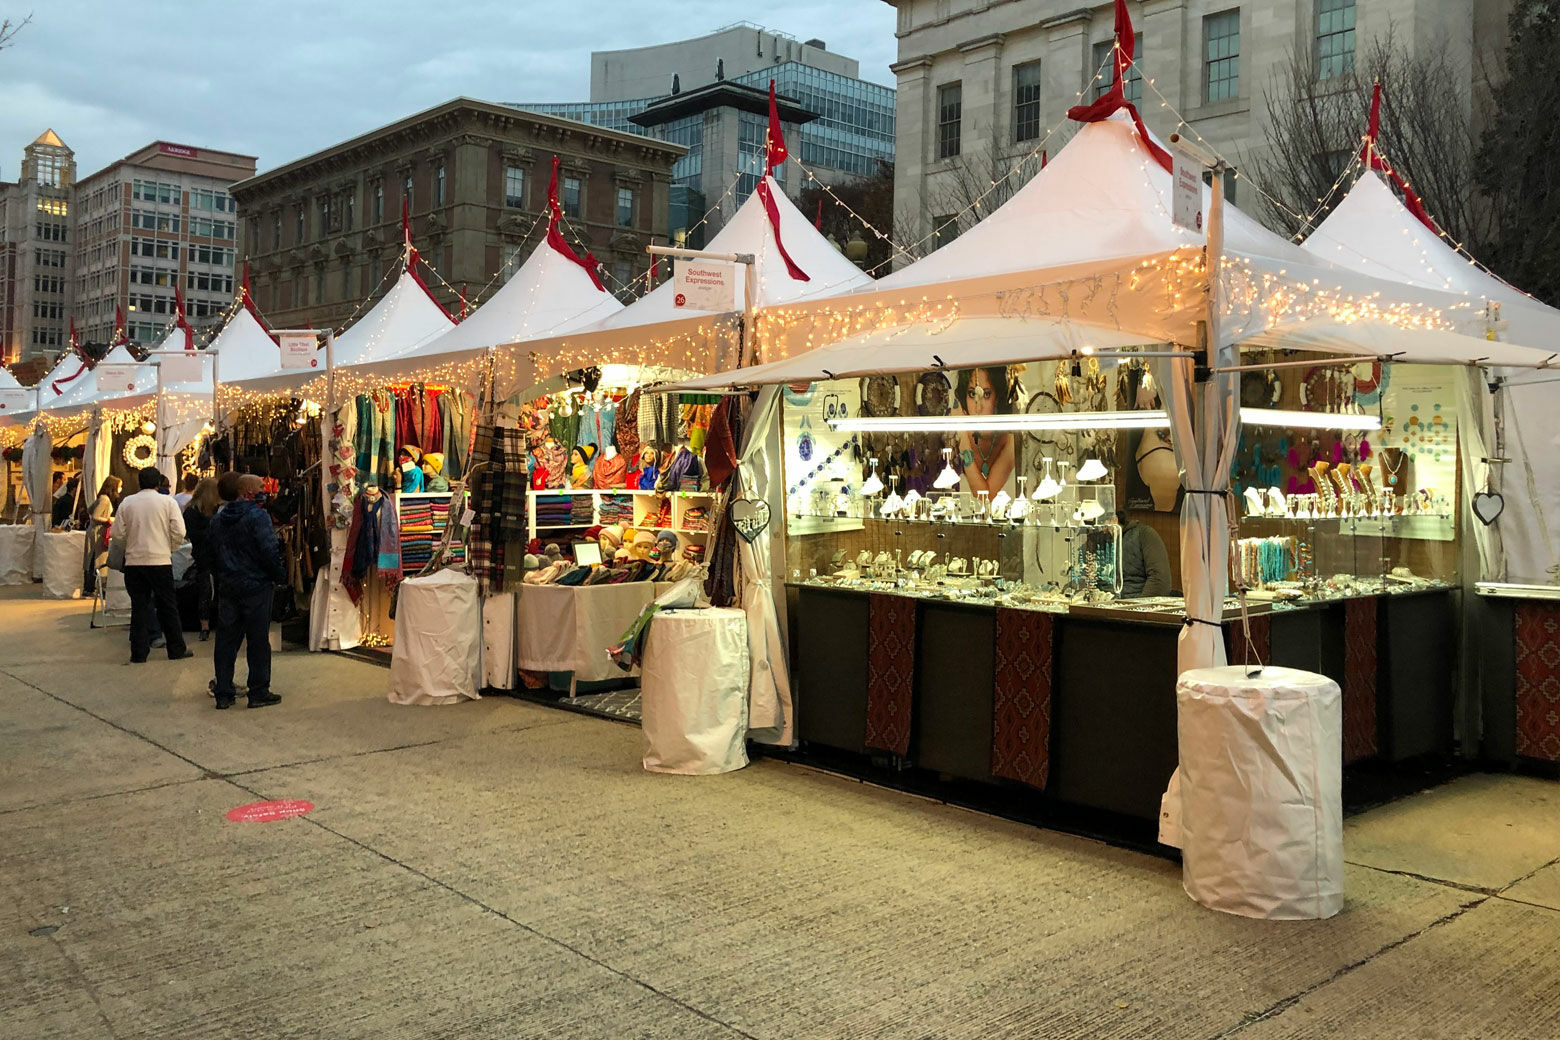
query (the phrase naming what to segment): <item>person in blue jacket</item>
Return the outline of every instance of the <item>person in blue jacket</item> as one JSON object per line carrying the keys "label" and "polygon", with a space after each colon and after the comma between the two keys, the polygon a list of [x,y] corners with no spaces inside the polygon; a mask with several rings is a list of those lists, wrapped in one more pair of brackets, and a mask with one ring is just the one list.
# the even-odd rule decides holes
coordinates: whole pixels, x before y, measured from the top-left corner
{"label": "person in blue jacket", "polygon": [[235,701],[234,672],[239,643],[247,641],[248,687],[247,699],[250,709],[278,704],[282,698],[271,691],[270,627],[276,587],[287,580],[272,520],[258,500],[264,486],[260,476],[227,472],[218,480],[218,492],[225,505],[211,520],[207,532],[218,585],[218,614],[214,656],[215,670],[214,692],[217,710],[232,707]]}

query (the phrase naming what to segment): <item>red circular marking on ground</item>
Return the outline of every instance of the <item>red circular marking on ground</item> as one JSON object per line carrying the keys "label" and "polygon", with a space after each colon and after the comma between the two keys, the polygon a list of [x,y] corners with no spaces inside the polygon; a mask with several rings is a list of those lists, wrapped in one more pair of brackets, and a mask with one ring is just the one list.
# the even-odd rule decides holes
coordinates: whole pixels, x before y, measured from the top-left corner
{"label": "red circular marking on ground", "polygon": [[302,815],[314,809],[314,803],[303,800],[278,800],[255,802],[233,808],[226,813],[226,819],[232,822],[274,822]]}

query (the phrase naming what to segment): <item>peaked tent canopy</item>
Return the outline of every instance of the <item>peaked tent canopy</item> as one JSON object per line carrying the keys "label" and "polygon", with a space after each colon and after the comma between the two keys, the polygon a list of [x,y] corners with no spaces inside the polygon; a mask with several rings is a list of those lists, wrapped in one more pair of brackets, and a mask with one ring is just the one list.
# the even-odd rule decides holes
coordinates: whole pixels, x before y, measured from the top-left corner
{"label": "peaked tent canopy", "polygon": [[[590,325],[624,308],[613,296],[597,288],[582,267],[560,254],[545,239],[501,288],[457,326],[447,327],[440,335],[394,346],[386,338],[383,349],[344,364],[338,355],[338,367],[350,374],[392,382],[412,378],[438,365],[450,370],[479,360],[489,348],[544,336],[559,335]],[[460,380],[474,390],[476,370],[472,365],[472,379]]]}
{"label": "peaked tent canopy", "polygon": [[[404,270],[383,297],[333,341],[330,358],[338,371],[351,366],[413,350],[455,326],[419,280],[408,268]],[[323,354],[316,369],[284,369],[277,351],[273,371],[256,377],[230,380],[225,370],[221,373],[223,384],[231,383],[251,392],[282,392],[299,389],[325,377]]]}
{"label": "peaked tent canopy", "polygon": [[[1439,352],[1452,362],[1488,357],[1491,364],[1532,365],[1541,362],[1560,346],[1560,310],[1545,305],[1480,268],[1411,214],[1376,172],[1366,170],[1345,197],[1303,243],[1305,248],[1322,260],[1360,274],[1461,298],[1458,336],[1446,340]],[[1482,324],[1485,302],[1501,303],[1499,338],[1507,344],[1524,344],[1542,353],[1497,349],[1486,338]],[[1387,348],[1394,329],[1373,322],[1358,331],[1362,348]],[[1436,332],[1425,331],[1416,350],[1412,330],[1404,330],[1402,348],[1415,360],[1435,360],[1418,356]]]}
{"label": "peaked tent canopy", "polygon": [[58,397],[50,409],[55,415],[72,415],[87,411],[94,407],[112,402],[115,407],[132,408],[152,400],[156,392],[155,372],[149,363],[141,370],[134,384],[109,387],[101,384],[102,366],[141,364],[125,343],[114,347],[88,372],[72,382],[68,390]]}
{"label": "peaked tent canopy", "polygon": [[[735,310],[712,312],[677,306],[675,284],[667,282],[610,317],[563,339],[556,335],[546,341],[515,345],[529,354],[531,367],[521,364],[510,392],[521,390],[547,376],[595,364],[634,363],[700,373],[717,371],[736,366],[735,317],[747,305],[743,265],[735,265]],[[775,185],[769,194],[776,208],[785,251],[809,280],[793,278],[780,251],[758,192],[749,197],[704,249],[711,253],[754,254],[754,307],[773,307],[837,297],[871,285],[873,280],[840,253]]]}

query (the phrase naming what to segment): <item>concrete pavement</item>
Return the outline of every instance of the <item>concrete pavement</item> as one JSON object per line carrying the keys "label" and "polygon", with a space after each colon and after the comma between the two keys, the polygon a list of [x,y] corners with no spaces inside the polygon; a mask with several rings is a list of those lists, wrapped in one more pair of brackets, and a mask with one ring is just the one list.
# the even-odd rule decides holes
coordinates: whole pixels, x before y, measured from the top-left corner
{"label": "concrete pavement", "polygon": [[[1183,896],[1174,864],[768,760],[726,777],[690,778],[645,775],[634,729],[498,697],[451,708],[397,708],[385,702],[386,671],[334,655],[284,654],[275,666],[280,708],[214,712],[205,694],[212,645],[195,643],[196,660],[130,666],[123,629],[88,631],[86,605],[42,601],[34,588],[0,588],[0,1037],[670,1037],[1194,1037],[1546,1037],[1560,1035],[1560,785],[1515,777],[1474,776],[1350,820],[1347,909],[1333,921],[1270,925],[1203,911]],[[271,824],[228,823],[226,810],[260,798],[307,798],[318,807],[306,816]]]}

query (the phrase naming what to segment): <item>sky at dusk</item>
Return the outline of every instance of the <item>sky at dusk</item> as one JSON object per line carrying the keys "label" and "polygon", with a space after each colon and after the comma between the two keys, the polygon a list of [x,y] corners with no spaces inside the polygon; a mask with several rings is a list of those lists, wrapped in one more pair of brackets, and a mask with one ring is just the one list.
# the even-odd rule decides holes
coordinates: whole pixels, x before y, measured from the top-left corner
{"label": "sky at dusk", "polygon": [[0,180],[15,180],[24,147],[50,127],[76,152],[79,176],[85,176],[152,141],[161,140],[256,155],[263,171],[460,95],[492,101],[572,101],[588,99],[590,51],[642,46],[698,36],[743,19],[800,39],[823,38],[831,50],[860,60],[862,78],[892,85],[888,64],[895,60],[894,9],[879,0],[780,0],[746,9],[720,0],[683,0],[655,7],[654,27],[648,27],[643,0],[597,0],[575,5],[540,4],[534,0],[440,4],[395,0],[237,4],[167,0],[0,0],[0,19],[33,18],[0,55]]}

